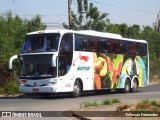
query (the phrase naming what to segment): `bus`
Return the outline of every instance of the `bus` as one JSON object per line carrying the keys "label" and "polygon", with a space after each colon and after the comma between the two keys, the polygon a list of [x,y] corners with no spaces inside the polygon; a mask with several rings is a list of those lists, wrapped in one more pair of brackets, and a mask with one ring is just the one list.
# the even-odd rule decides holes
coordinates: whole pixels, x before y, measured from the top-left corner
{"label": "bus", "polygon": [[89,30],[76,31],[72,30],[42,30],[33,32],[27,34],[20,54],[12,56],[9,61],[9,68],[12,69],[12,63],[14,59],[18,58],[19,64],[19,88],[22,93],[27,94],[39,94],[45,97],[55,93],[69,93],[73,97],[79,97],[83,91],[97,90],[95,91],[118,89],[123,90],[123,93],[136,92],[138,87],[144,87],[149,84],[149,56],[148,45],[145,40],[139,40],[124,38],[121,35],[117,34],[108,33]]}

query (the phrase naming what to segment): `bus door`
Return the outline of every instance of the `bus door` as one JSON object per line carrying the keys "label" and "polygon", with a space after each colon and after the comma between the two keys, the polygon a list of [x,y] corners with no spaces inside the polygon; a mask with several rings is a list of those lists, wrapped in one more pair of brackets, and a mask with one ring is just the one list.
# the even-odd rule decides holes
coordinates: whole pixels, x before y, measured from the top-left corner
{"label": "bus door", "polygon": [[65,74],[66,72],[66,75],[69,70],[71,66],[73,57],[73,34],[71,33],[67,33],[63,35],[61,41],[59,49],[59,53],[60,59],[59,57],[59,62],[66,61],[66,67],[65,65],[66,70]]}
{"label": "bus door", "polygon": [[58,76],[62,76],[66,74],[67,72],[67,61],[66,56],[62,55],[61,55],[57,57],[57,66]]}

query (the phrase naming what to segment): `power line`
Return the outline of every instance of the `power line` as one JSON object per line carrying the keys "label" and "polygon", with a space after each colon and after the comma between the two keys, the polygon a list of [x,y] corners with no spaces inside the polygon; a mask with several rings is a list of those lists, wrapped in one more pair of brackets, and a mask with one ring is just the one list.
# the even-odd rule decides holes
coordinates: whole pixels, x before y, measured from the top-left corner
{"label": "power line", "polygon": [[[69,15],[45,15],[37,14],[36,15],[43,16],[56,17],[54,16],[65,17]],[[34,15],[26,15],[22,14],[24,15],[20,14],[11,14],[13,15],[17,16],[15,15],[22,16],[36,16]]]}
{"label": "power line", "polygon": [[157,13],[143,10],[134,9],[120,6],[110,4],[102,2],[100,2],[93,0],[88,0],[93,2],[99,4],[101,4],[114,7],[124,9],[135,11],[140,12],[151,14],[157,14]]}

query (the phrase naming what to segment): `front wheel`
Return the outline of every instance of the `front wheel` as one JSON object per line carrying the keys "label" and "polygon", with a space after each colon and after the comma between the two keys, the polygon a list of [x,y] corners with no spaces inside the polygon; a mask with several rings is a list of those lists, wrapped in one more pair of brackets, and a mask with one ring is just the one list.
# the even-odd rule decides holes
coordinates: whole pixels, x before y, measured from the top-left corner
{"label": "front wheel", "polygon": [[77,81],[79,80],[75,81],[73,91],[71,95],[71,96],[75,98],[80,96],[81,92],[81,89],[82,87],[79,81]]}

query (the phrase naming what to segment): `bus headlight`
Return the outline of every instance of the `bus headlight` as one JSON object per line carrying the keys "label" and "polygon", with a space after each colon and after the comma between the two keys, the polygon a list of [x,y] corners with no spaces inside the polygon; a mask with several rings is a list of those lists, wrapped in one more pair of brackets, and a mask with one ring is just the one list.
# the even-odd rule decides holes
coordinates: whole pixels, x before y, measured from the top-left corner
{"label": "bus headlight", "polygon": [[19,83],[20,86],[26,86],[26,84],[24,83]]}
{"label": "bus headlight", "polygon": [[58,82],[50,82],[45,84],[47,86],[52,86],[56,84]]}
{"label": "bus headlight", "polygon": [[20,86],[26,86],[26,84],[22,83],[21,82]]}

